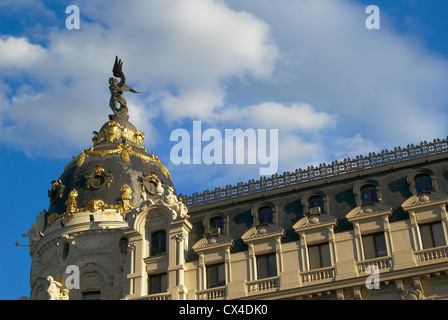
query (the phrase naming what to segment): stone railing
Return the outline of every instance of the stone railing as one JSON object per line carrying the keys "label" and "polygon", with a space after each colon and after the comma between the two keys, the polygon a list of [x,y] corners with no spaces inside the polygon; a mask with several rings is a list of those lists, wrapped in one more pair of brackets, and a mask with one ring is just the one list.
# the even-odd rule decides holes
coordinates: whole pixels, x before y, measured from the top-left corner
{"label": "stone railing", "polygon": [[219,287],[202,290],[196,292],[197,300],[220,300],[225,298],[226,296],[226,286],[221,286]]}
{"label": "stone railing", "polygon": [[439,246],[441,247],[437,247],[414,252],[417,262],[422,263],[426,262],[430,262],[448,258],[448,246]]}
{"label": "stone railing", "polygon": [[302,283],[315,282],[313,281],[329,280],[334,278],[335,276],[335,268],[333,267],[327,267],[325,268],[316,269],[312,270],[303,272],[301,274]]}
{"label": "stone railing", "polygon": [[280,277],[276,276],[274,277],[270,277],[248,282],[246,283],[247,287],[248,293],[259,292],[265,291],[273,289],[278,289],[279,287],[279,278]]}
{"label": "stone railing", "polygon": [[347,158],[341,161],[334,161],[330,164],[320,164],[318,167],[310,166],[306,169],[298,169],[293,172],[286,172],[280,175],[276,174],[270,177],[266,177],[262,176],[259,180],[250,180],[246,183],[239,182],[236,186],[229,185],[224,188],[215,188],[213,191],[207,190],[201,193],[194,193],[190,196],[183,197],[184,202],[189,208],[235,198],[243,196],[294,185],[306,182],[319,180],[354,172],[375,168],[438,154],[444,153],[448,151],[448,139],[441,140],[437,139],[432,142],[422,142],[418,145],[409,145],[405,148],[397,147],[390,151],[385,149],[379,153],[371,153],[367,156],[357,156],[355,159]]}
{"label": "stone railing", "polygon": [[358,271],[358,273],[373,272],[375,268],[379,270],[386,269],[388,269],[392,267],[392,258],[388,256],[387,257],[383,257],[366,260],[361,261],[356,263]]}
{"label": "stone railing", "polygon": [[135,299],[138,300],[171,300],[171,294],[169,293],[159,293],[158,294],[154,294],[143,296]]}

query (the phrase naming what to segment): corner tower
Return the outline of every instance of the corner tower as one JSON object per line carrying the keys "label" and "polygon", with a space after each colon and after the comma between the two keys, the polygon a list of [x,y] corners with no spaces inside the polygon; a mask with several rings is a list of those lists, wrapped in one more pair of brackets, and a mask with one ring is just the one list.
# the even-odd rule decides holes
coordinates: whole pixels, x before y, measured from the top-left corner
{"label": "corner tower", "polygon": [[168,255],[171,251],[176,252],[178,243],[187,238],[191,226],[187,220],[187,208],[176,195],[170,173],[155,155],[148,153],[143,146],[144,135],[128,119],[126,101],[123,96],[124,91],[137,92],[126,85],[121,60],[116,59],[113,70],[114,76],[122,78],[119,84],[115,78],[109,78],[111,95],[110,104],[113,113],[99,131],[94,131],[93,145],[82,152],[66,165],[61,175],[51,182],[51,188],[48,192],[49,209],[41,212],[28,233],[32,262],[30,279],[31,299],[121,299],[137,297],[147,293],[147,277],[145,267],[135,263],[149,256],[152,243],[151,234],[160,230],[158,240],[162,245],[167,265],[176,266],[170,283],[177,293],[182,292],[182,284],[178,280],[178,270],[182,269],[182,260],[169,261]]}

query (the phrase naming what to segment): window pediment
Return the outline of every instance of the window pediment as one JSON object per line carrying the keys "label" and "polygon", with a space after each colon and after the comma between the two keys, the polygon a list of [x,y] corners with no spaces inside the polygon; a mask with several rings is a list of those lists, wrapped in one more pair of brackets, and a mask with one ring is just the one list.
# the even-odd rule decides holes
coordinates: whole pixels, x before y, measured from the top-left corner
{"label": "window pediment", "polygon": [[401,206],[406,211],[413,210],[417,208],[424,208],[430,206],[442,204],[448,204],[448,196],[444,194],[438,192],[432,191],[432,192],[417,194],[414,195],[405,200]]}
{"label": "window pediment", "polygon": [[218,249],[224,247],[229,247],[227,246],[233,247],[234,243],[233,239],[225,235],[221,234],[216,234],[218,235],[213,235],[205,237],[204,237],[197,242],[193,245],[193,250],[196,252],[203,250],[214,249]]}
{"label": "window pediment", "polygon": [[358,206],[350,211],[346,216],[349,222],[358,221],[364,219],[376,217],[381,217],[387,215],[392,215],[392,207],[380,202],[376,202]]}
{"label": "window pediment", "polygon": [[277,237],[284,237],[285,233],[283,228],[275,224],[265,224],[259,225],[251,228],[243,234],[241,238],[245,243],[258,240],[270,240]]}
{"label": "window pediment", "polygon": [[294,224],[293,228],[296,232],[296,233],[319,228],[331,227],[335,227],[337,224],[337,220],[336,218],[326,214],[312,214],[304,217]]}

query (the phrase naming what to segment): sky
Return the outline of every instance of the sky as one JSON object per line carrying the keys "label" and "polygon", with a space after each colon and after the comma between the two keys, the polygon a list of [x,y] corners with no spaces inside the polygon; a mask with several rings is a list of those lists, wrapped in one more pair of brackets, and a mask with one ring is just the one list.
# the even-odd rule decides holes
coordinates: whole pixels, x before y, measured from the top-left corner
{"label": "sky", "polygon": [[[92,132],[100,129],[110,115],[108,82],[116,55],[124,61],[123,68],[128,84],[140,93],[127,93],[130,121],[145,134],[144,147],[151,153],[155,154],[170,171],[177,192],[186,195],[260,178],[261,157],[251,165],[248,156],[244,164],[224,163],[206,164],[200,156],[198,165],[190,152],[190,163],[176,164],[172,151],[180,140],[170,139],[176,128],[189,133],[192,144],[194,123],[201,123],[201,133],[208,131],[224,138],[226,130],[276,130],[278,140],[269,140],[269,149],[278,161],[276,174],[387,149],[447,137],[448,69],[448,2],[441,0],[374,0],[370,1],[358,0],[177,0],[85,1],[0,0],[0,164],[2,169],[0,189],[1,240],[0,299],[17,299],[30,294],[29,280],[31,261],[27,247],[15,246],[15,239],[22,245],[28,244],[28,239],[23,237],[43,209],[48,209],[47,191],[70,160],[92,145]],[[377,6],[379,19],[373,21],[379,28],[367,28],[366,23],[372,16],[372,11],[366,12],[368,5]],[[69,28],[73,12],[65,10],[75,4],[79,10],[79,28]],[[260,150],[263,136],[258,136],[257,143],[249,150]],[[202,150],[209,142],[203,137]]]}

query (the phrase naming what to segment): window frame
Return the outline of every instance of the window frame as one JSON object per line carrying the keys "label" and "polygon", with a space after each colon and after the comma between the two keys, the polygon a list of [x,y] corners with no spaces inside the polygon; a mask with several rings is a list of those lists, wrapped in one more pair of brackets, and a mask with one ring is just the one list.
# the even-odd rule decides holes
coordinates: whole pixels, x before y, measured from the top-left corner
{"label": "window frame", "polygon": [[[206,281],[207,289],[215,288],[223,286],[225,286],[227,282],[226,280],[225,267],[226,267],[225,262],[220,262],[222,263],[217,263],[209,265],[206,265]],[[216,283],[211,284],[210,281],[211,278],[210,273],[213,272],[216,277],[217,281]],[[220,273],[220,272],[219,268],[222,267],[222,274],[223,278],[221,282]]]}
{"label": "window frame", "polygon": [[[166,293],[168,289],[168,276],[167,272],[164,272],[160,273],[150,274],[148,277],[148,294],[153,294]],[[152,281],[156,279],[158,279],[158,285],[157,290],[153,291],[153,283]],[[164,288],[163,281],[165,284],[166,288]],[[165,277],[165,279],[162,278]]]}
{"label": "window frame", "polygon": [[[307,246],[308,253],[308,257],[309,269],[312,270],[324,268],[329,268],[333,266],[333,263],[331,258],[331,254],[330,250],[331,250],[329,242],[323,242],[319,243],[313,244]],[[315,248],[317,247],[318,250],[319,266],[317,269],[315,266],[312,266],[312,261],[310,251],[311,253],[310,249]],[[324,261],[322,253],[322,247],[325,246],[328,248],[328,257],[329,263],[328,265],[324,265]]]}
{"label": "window frame", "polygon": [[[380,231],[380,232],[371,233],[367,234],[361,236],[362,240],[362,243],[363,247],[362,247],[364,255],[364,260],[367,260],[380,258],[389,256],[389,255],[386,236],[384,231]],[[372,237],[373,249],[374,257],[366,257],[366,240],[371,237]],[[384,255],[379,255],[378,246],[377,248],[378,242],[377,244],[376,238],[380,236],[382,236],[384,241],[385,253]]]}
{"label": "window frame", "polygon": [[[257,279],[262,279],[279,276],[278,275],[277,256],[275,252],[273,253],[269,253],[258,255],[256,256],[257,270]],[[263,276],[260,271],[260,269],[261,261],[265,260],[266,258],[266,262],[264,265],[266,268],[267,272],[267,276]],[[271,257],[274,261],[275,270],[275,274],[271,274],[271,266],[272,268],[271,263],[273,261],[270,261]]]}
{"label": "window frame", "polygon": [[[432,222],[419,224],[419,230],[421,242],[422,249],[424,250],[438,247],[447,245],[447,242],[443,233],[443,225],[442,221],[434,221]],[[439,224],[441,229],[442,227],[442,232],[443,240],[444,244],[438,245],[436,245],[436,240],[434,236],[434,231],[433,226],[434,226]],[[423,226],[424,227],[429,227],[429,233],[431,241],[431,245],[430,247],[426,247],[424,241],[422,231]]]}
{"label": "window frame", "polygon": [[[264,201],[253,206],[252,211],[251,209],[251,214],[253,218],[253,225],[256,226],[272,224],[278,225],[278,211],[277,207],[273,202],[269,201]],[[268,207],[271,209],[272,213],[272,219],[267,219],[267,221],[260,221],[260,216],[259,214],[261,209],[265,208],[263,207]]]}
{"label": "window frame", "polygon": [[[167,250],[166,232],[167,231],[163,229],[152,232],[151,234],[150,255],[152,256],[156,256],[160,255],[165,254]],[[155,244],[155,239],[156,235],[158,238],[158,245],[156,249]]]}

